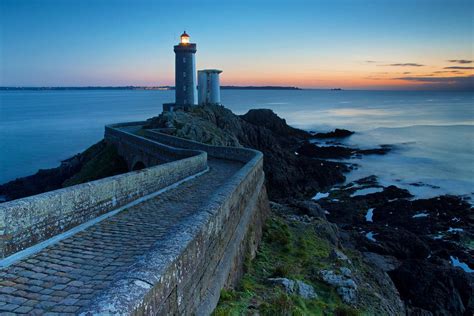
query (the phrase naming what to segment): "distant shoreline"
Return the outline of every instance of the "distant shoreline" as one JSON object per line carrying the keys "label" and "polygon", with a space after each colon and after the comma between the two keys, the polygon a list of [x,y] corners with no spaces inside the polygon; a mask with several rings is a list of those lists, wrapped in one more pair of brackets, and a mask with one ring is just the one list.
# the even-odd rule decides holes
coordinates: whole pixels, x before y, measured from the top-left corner
{"label": "distant shoreline", "polygon": [[[88,86],[86,87],[0,87],[0,91],[5,91],[30,90],[34,91],[53,90],[175,90],[175,86]],[[303,90],[298,87],[284,86],[221,86],[221,89],[228,90]]]}

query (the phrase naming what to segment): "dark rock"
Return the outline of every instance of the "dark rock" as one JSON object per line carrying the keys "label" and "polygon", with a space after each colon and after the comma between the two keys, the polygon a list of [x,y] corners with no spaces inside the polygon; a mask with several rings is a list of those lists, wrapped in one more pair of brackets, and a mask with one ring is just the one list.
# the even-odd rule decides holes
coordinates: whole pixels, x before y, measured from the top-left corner
{"label": "dark rock", "polygon": [[355,132],[344,129],[335,129],[334,131],[325,133],[317,133],[312,136],[315,138],[323,139],[328,138],[344,138],[352,135]]}
{"label": "dark rock", "polygon": [[310,135],[308,132],[298,129],[292,127],[287,124],[285,119],[279,117],[270,109],[251,109],[246,114],[239,116],[244,120],[252,124],[257,126],[264,127],[277,135],[284,137],[296,137],[304,139],[310,137]]}
{"label": "dark rock", "polygon": [[305,141],[297,150],[298,154],[303,155],[308,157],[328,159],[347,159],[356,156],[358,157],[362,155],[372,155],[376,154],[381,155],[387,154],[392,148],[392,147],[388,145],[384,145],[379,148],[369,149],[364,149],[352,148],[344,146],[319,146],[316,144]]}
{"label": "dark rock", "polygon": [[357,153],[361,155],[375,155],[373,154],[380,155],[384,155],[391,151],[392,150],[392,146],[390,145],[381,145],[380,148],[368,149],[362,150],[358,150]]}
{"label": "dark rock", "polygon": [[402,228],[395,229],[383,226],[375,228],[377,242],[373,242],[367,239],[365,235],[360,237],[360,245],[365,247],[368,251],[377,253],[379,254],[392,256],[401,259],[407,259],[411,258],[424,259],[430,254],[430,250],[429,246],[422,238],[411,232]]}
{"label": "dark rock", "polygon": [[89,148],[85,151],[61,162],[61,166],[50,169],[39,170],[36,174],[11,181],[0,186],[0,195],[5,196],[7,201],[47,192],[68,186],[71,180],[77,180],[76,177],[79,174],[83,167],[93,162],[102,157],[107,158],[107,167],[101,166],[101,170],[94,170],[95,174],[89,174],[87,179],[83,179],[89,181],[126,172],[128,172],[126,162],[116,153],[115,149],[112,149],[102,140]]}
{"label": "dark rock", "polygon": [[406,260],[399,268],[389,273],[400,292],[401,297],[408,302],[409,305],[413,306],[415,311],[419,309],[432,312],[437,315],[472,315],[474,312],[474,304],[473,277],[462,271],[446,265],[433,264],[425,260]]}
{"label": "dark rock", "polygon": [[329,257],[334,260],[341,261],[345,261],[350,262],[350,259],[341,251],[335,248],[331,250]]}
{"label": "dark rock", "polygon": [[366,261],[382,270],[386,272],[391,271],[399,267],[401,264],[400,260],[392,256],[382,255],[376,253],[370,252],[364,252],[362,253]]}
{"label": "dark rock", "polygon": [[395,186],[391,185],[384,188],[382,192],[368,193],[370,194],[354,196],[353,199],[364,200],[369,203],[376,201],[383,201],[387,202],[390,200],[399,199],[403,199],[412,197],[408,190],[399,188]]}
{"label": "dark rock", "polygon": [[339,237],[339,232],[338,227],[336,224],[328,222],[327,220],[320,220],[314,222],[315,231],[316,235],[323,239],[328,241],[329,242],[334,246],[338,247],[340,246]]}
{"label": "dark rock", "polygon": [[297,200],[293,199],[289,201],[289,205],[295,209],[301,214],[306,215],[313,217],[323,218],[326,219],[325,212],[325,210],[317,203],[313,201],[309,200]]}
{"label": "dark rock", "polygon": [[[373,175],[359,179],[353,182],[356,184],[361,185],[372,185],[370,186],[378,185],[377,178],[375,175]],[[349,184],[348,187],[352,186],[354,184]]]}
{"label": "dark rock", "polygon": [[318,158],[335,159],[339,159],[350,158],[356,151],[347,147],[337,146],[327,146],[321,147],[309,142],[304,142],[297,150],[298,154],[310,157]]}

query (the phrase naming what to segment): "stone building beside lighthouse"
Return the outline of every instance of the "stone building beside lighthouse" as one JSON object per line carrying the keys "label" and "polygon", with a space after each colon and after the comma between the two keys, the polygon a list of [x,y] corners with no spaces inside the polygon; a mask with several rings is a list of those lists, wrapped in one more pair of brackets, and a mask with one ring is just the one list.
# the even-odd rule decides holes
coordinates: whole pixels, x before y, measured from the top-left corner
{"label": "stone building beside lighthouse", "polygon": [[220,104],[220,95],[219,74],[223,71],[214,69],[208,70],[199,70],[199,82],[196,82],[196,64],[195,55],[197,51],[196,43],[190,43],[190,36],[184,31],[180,38],[180,43],[174,46],[175,58],[175,103],[171,103],[163,104],[163,111],[173,111],[177,109],[187,110],[191,107],[198,105],[215,104]]}

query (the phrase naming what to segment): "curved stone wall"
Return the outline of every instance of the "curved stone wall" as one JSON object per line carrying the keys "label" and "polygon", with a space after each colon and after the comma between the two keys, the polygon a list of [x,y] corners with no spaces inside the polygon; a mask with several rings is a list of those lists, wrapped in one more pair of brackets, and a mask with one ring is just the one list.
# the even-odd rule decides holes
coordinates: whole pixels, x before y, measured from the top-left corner
{"label": "curved stone wall", "polygon": [[106,130],[106,140],[119,144],[119,148],[137,148],[141,147],[143,156],[149,155],[148,162],[155,158],[149,156],[156,155],[155,161],[162,161],[164,156],[168,160],[177,159],[171,162],[145,169],[102,179],[57,190],[0,204],[0,259],[49,238],[146,195],[157,191],[192,175],[199,173],[207,168],[207,153],[200,151],[179,149],[164,145],[158,143],[109,126]]}
{"label": "curved stone wall", "polygon": [[235,147],[217,146],[210,145],[178,137],[163,133],[162,133],[158,129],[154,130],[146,130],[145,134],[149,138],[170,146],[181,148],[184,148],[196,150],[201,150],[207,152],[209,156],[216,158],[239,161],[246,163],[250,162],[255,156],[261,156],[263,160],[263,155],[258,151],[252,149]]}
{"label": "curved stone wall", "polygon": [[146,167],[150,167],[156,165],[166,162],[177,160],[193,156],[197,154],[195,150],[190,150],[168,146],[164,144],[151,141],[147,138],[142,137],[133,133],[139,130],[144,122],[131,122],[129,123],[124,123],[109,125],[105,127],[104,137],[106,141],[114,144],[117,149],[119,154],[124,157],[128,164],[129,170],[133,170],[133,166],[138,162],[142,162]]}
{"label": "curved stone wall", "polygon": [[252,258],[255,254],[261,236],[264,219],[268,210],[268,201],[264,184],[263,157],[261,152],[249,149],[212,146],[167,135],[154,131],[148,131],[147,136],[166,144],[178,147],[203,150],[215,158],[241,161],[245,163],[243,167],[211,196],[207,204],[202,206],[201,210],[180,224],[180,229],[171,234],[165,245],[158,245],[119,281],[101,296],[96,299],[84,315],[116,313],[143,315],[209,315],[217,305],[222,287],[233,286],[241,275],[245,258]]}

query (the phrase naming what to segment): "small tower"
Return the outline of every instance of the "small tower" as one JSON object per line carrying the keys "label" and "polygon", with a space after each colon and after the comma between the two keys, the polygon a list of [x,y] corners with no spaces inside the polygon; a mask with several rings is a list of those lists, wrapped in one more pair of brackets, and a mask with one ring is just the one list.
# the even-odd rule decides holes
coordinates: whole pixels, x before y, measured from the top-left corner
{"label": "small tower", "polygon": [[181,39],[179,44],[174,46],[175,58],[175,103],[178,107],[182,106],[185,107],[192,106],[197,104],[197,90],[196,77],[195,54],[197,50],[195,43],[190,43],[190,36],[184,31],[180,38]]}
{"label": "small tower", "polygon": [[223,71],[215,69],[207,69],[203,70],[198,70],[198,101],[199,105],[213,104],[216,105],[220,104],[220,89],[219,74]]}

